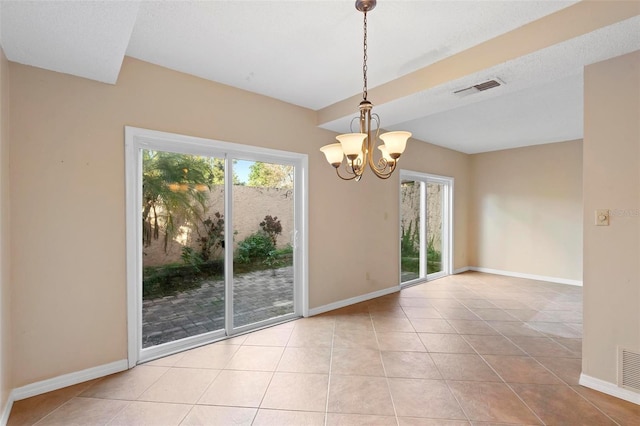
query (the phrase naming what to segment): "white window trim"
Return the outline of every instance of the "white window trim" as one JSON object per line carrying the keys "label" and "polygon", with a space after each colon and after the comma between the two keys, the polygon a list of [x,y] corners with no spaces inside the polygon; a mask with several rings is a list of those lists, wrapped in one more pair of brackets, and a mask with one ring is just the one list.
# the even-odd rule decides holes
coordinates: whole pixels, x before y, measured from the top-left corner
{"label": "white window trim", "polygon": [[[128,363],[130,369],[139,362],[167,355],[166,346],[160,345],[146,349],[142,358],[140,341],[142,318],[142,290],[139,285],[142,269],[141,241],[142,229],[140,218],[140,209],[142,196],[139,182],[142,166],[141,149],[153,149],[197,155],[212,156],[228,159],[238,158],[259,161],[294,165],[296,170],[295,185],[296,220],[294,242],[294,249],[296,253],[296,271],[294,295],[294,316],[308,316],[308,156],[303,154],[195,137],[125,126],[125,185],[126,207],[126,255]],[[216,331],[184,339],[170,351],[177,352],[205,344],[225,337],[225,331]],[[225,244],[225,263],[232,262],[232,245]],[[232,331],[235,335],[249,330],[249,327],[238,327]],[[225,217],[230,217],[231,209],[230,203],[225,203]],[[232,174],[232,166],[226,169],[228,179]],[[270,325],[270,321],[265,321],[262,326]],[[231,273],[230,266],[224,269]]]}

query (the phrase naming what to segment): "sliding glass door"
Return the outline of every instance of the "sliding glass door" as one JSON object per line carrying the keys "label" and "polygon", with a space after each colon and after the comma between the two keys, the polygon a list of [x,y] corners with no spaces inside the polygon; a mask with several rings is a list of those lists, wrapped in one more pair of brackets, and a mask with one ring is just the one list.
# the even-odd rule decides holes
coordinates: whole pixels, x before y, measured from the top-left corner
{"label": "sliding glass door", "polygon": [[428,179],[427,182],[420,182],[425,185],[426,217],[425,235],[426,249],[426,270],[427,276],[443,272],[442,255],[445,251],[444,240],[444,211],[446,207],[446,200],[445,196],[446,188],[445,184]]}
{"label": "sliding glass door", "polygon": [[141,175],[142,185],[142,242],[141,246],[142,268],[142,324],[141,347],[146,348],[225,329],[224,231],[224,205],[225,201],[224,180],[224,159],[216,156],[205,156],[151,149],[141,149],[142,171]]}
{"label": "sliding glass door", "polygon": [[129,337],[129,361],[131,365],[210,342],[248,330],[266,326],[302,315],[303,292],[306,285],[303,212],[305,203],[303,189],[307,156],[127,127],[126,145],[127,161],[127,254]]}
{"label": "sliding glass door", "polygon": [[401,285],[412,284],[430,279],[434,279],[451,273],[451,254],[452,250],[451,241],[451,222],[453,191],[453,179],[445,177],[405,171],[401,172],[400,205],[400,257]]}
{"label": "sliding glass door", "polygon": [[247,326],[294,313],[294,277],[293,238],[295,231],[295,216],[294,167],[288,164],[243,160],[237,160],[235,164],[235,169],[249,170],[247,182],[235,182],[233,186],[233,215],[235,247],[233,259],[233,330],[245,330]]}

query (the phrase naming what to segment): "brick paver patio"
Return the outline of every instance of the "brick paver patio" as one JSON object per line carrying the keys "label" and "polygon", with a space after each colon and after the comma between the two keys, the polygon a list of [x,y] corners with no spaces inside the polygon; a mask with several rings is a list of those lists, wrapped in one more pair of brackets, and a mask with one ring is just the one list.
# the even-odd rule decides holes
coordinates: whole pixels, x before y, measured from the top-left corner
{"label": "brick paver patio", "polygon": [[[224,328],[224,280],[219,280],[204,281],[201,287],[165,297],[143,301],[143,348],[152,346]],[[234,326],[240,326],[293,312],[293,266],[270,270],[256,271],[236,276],[234,280]]]}

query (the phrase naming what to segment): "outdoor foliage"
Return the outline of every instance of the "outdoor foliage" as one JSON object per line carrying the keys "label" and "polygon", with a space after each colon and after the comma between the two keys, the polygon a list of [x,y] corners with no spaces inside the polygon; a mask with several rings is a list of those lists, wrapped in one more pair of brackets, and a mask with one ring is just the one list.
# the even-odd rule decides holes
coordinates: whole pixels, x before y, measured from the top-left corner
{"label": "outdoor foliage", "polygon": [[401,252],[403,257],[415,257],[419,256],[419,227],[417,226],[413,230],[413,221],[410,221],[409,224],[408,229],[405,230],[404,226],[402,226],[401,245]]}
{"label": "outdoor foliage", "polygon": [[[224,248],[224,217],[221,213],[217,212],[213,215],[213,219],[211,216],[202,222],[204,230],[204,235],[200,235],[197,240],[200,247],[200,255],[203,261],[207,261],[212,258],[220,250]],[[197,229],[198,235],[202,232],[198,229]]]}
{"label": "outdoor foliage", "polygon": [[275,246],[271,238],[264,231],[259,231],[252,234],[239,243],[237,251],[236,260],[240,263],[244,263],[246,264],[266,259],[272,251],[275,251]]}
{"label": "outdoor foliage", "polygon": [[293,166],[258,162],[256,162],[250,166],[250,172],[248,178],[248,186],[261,187],[267,187],[289,189],[293,188],[293,182],[294,178],[293,173],[294,169]]}
{"label": "outdoor foliage", "polygon": [[441,252],[435,249],[434,244],[434,240],[433,235],[428,243],[427,250],[427,273],[431,273],[438,272],[442,270],[441,259]]}
{"label": "outdoor foliage", "polygon": [[145,246],[149,246],[152,239],[158,239],[162,230],[165,250],[169,241],[175,234],[181,223],[185,221],[198,222],[201,218],[206,206],[209,191],[215,180],[213,159],[167,152],[143,150],[143,241]]}
{"label": "outdoor foliage", "polygon": [[282,228],[281,221],[276,217],[278,216],[272,217],[271,215],[267,215],[264,219],[259,225],[264,232],[268,235],[272,242],[274,247],[276,247],[277,240],[277,236],[282,233]]}
{"label": "outdoor foliage", "polygon": [[[413,244],[403,231],[402,240],[401,270],[404,272],[412,272],[418,274],[420,262],[419,259],[419,246]],[[434,237],[432,236],[429,240],[427,246],[427,273],[432,273],[442,271],[441,260],[441,252],[436,249],[434,245]],[[411,223],[408,230],[411,231]],[[405,244],[407,245],[405,250]]]}
{"label": "outdoor foliage", "polygon": [[155,267],[148,267],[144,269],[143,290],[143,296],[145,300],[172,295],[182,291],[200,287],[204,279],[209,279],[214,276],[222,276],[224,272],[224,263],[221,259],[201,264],[197,269],[189,265],[172,264]]}
{"label": "outdoor foliage", "polygon": [[[149,246],[152,240],[163,236],[165,251],[169,242],[176,234],[180,226],[186,224],[202,224],[206,231],[199,239],[203,259],[207,260],[212,254],[209,250],[216,250],[217,239],[212,237],[210,226],[218,227],[219,217],[205,219],[208,199],[213,185],[223,185],[225,168],[223,159],[160,151],[143,150],[143,240],[145,247]],[[235,172],[233,179],[234,184],[241,184]]]}
{"label": "outdoor foliage", "polygon": [[[181,247],[181,264],[166,264],[161,266],[145,268],[143,275],[143,293],[145,298],[161,297],[200,286],[205,280],[216,279],[224,274],[224,257],[219,256],[224,249],[224,215],[219,212],[212,214],[207,213],[212,186],[224,184],[224,159],[204,157],[160,151],[143,150],[143,200],[142,213],[144,246],[148,247],[154,239],[163,239],[165,252],[169,242],[178,235],[181,226],[190,227],[194,245]],[[291,247],[280,250],[276,249],[277,238],[283,232],[279,218],[267,215],[259,225],[260,230],[252,234],[239,243],[236,253],[237,262],[244,265],[235,272],[277,268],[291,261]],[[256,186],[293,187],[292,167],[261,163],[255,163],[251,171],[250,181]],[[233,184],[242,184],[234,173]]]}

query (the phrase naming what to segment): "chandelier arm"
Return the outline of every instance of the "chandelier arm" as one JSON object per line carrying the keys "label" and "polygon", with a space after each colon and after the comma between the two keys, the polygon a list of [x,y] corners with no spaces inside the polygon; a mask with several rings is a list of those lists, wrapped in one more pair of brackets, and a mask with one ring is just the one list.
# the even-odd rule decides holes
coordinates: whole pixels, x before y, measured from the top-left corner
{"label": "chandelier arm", "polygon": [[[392,165],[384,159],[379,160],[379,166],[375,164],[372,153],[369,154],[368,162],[371,169],[378,177],[386,176],[388,173],[389,177],[395,168],[395,161]],[[389,171],[385,170],[389,169]]]}
{"label": "chandelier arm", "polygon": [[[372,170],[379,178],[386,179],[393,173],[393,169],[389,163],[384,158],[380,158],[377,165],[374,160],[374,152],[377,145],[380,126],[380,120],[379,115],[375,113],[371,113],[371,109],[367,109],[366,114],[363,110],[362,115],[364,115],[364,120],[360,120],[365,122],[367,137],[367,145],[368,149],[367,156],[367,162]],[[372,137],[371,121],[376,122],[375,137]],[[390,171],[386,171],[389,167]]]}
{"label": "chandelier arm", "polygon": [[387,179],[391,177],[393,173],[394,172],[390,171],[386,173],[382,173],[376,170],[377,169],[372,169],[372,171],[378,178],[383,179]]}
{"label": "chandelier arm", "polygon": [[[390,178],[394,171],[396,167],[397,163],[395,162],[392,164],[387,163],[384,168],[381,169],[377,168],[372,162],[370,163],[371,169],[371,170],[377,177],[382,179],[386,179]],[[384,172],[388,167],[389,171]]]}
{"label": "chandelier arm", "polygon": [[350,123],[350,129],[351,133],[354,133],[353,127],[353,123],[360,118],[358,117],[353,117]]}
{"label": "chandelier arm", "polygon": [[346,177],[342,176],[339,171],[339,167],[337,167],[335,168],[337,176],[341,179],[347,181],[358,178],[362,175],[353,174],[352,176]]}
{"label": "chandelier arm", "polygon": [[375,141],[377,142],[379,138],[379,136],[381,125],[381,121],[379,115],[376,113],[372,113],[371,116],[373,121],[377,122],[376,123]]}
{"label": "chandelier arm", "polygon": [[383,157],[381,157],[378,161],[378,165],[376,168],[379,170],[384,170],[388,167],[391,167],[391,163],[388,161]]}
{"label": "chandelier arm", "polygon": [[362,175],[364,171],[364,167],[362,165],[358,168],[355,164],[355,160],[351,161],[351,164],[349,164],[349,160],[347,160],[344,165],[344,169],[347,174],[350,175],[354,175],[354,176],[346,180],[350,180],[352,179]]}

